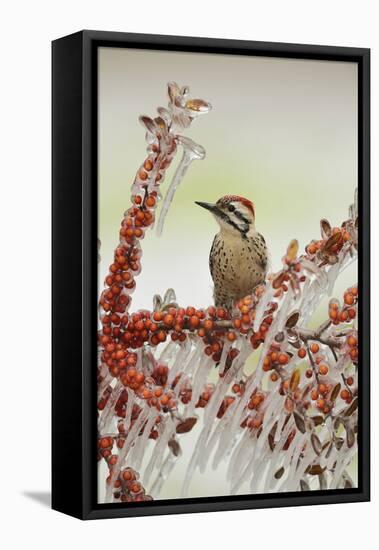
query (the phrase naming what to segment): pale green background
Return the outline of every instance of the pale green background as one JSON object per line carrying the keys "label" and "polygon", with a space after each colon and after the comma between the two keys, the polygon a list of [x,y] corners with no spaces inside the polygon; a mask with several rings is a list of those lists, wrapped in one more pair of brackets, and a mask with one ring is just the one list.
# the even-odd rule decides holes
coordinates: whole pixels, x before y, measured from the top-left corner
{"label": "pale green background", "polygon": [[[345,219],[357,184],[357,65],[353,63],[135,50],[102,47],[99,51],[99,237],[102,243],[101,252],[100,281],[104,280],[118,237],[119,226],[124,210],[129,207],[130,189],[136,171],[145,157],[144,130],[137,120],[140,114],[154,115],[156,107],[167,103],[166,84],[170,80],[189,85],[193,96],[209,100],[213,106],[211,113],[194,122],[186,134],[206,148],[206,159],[193,164],[176,195],[160,239],[151,230],[143,242],[143,270],[138,279],[131,309],[151,308],[153,293],[163,293],[169,286],[175,289],[179,303],[183,305],[206,306],[212,302],[212,285],[208,267],[208,255],[217,226],[209,214],[194,204],[195,200],[215,202],[223,194],[241,194],[255,203],[257,229],[263,234],[270,249],[273,270],[280,270],[281,260],[290,239],[297,237],[302,248],[313,238],[319,238],[319,219],[324,216],[335,226]],[[225,495],[224,468],[208,473],[194,477],[191,496]],[[184,458],[175,469],[161,497],[177,497],[186,463]],[[356,282],[357,269],[355,264],[345,271],[337,283],[335,294],[340,295],[346,287]],[[189,458],[196,434],[195,430],[182,439],[185,456]],[[311,323],[316,324],[325,316],[325,300]],[[168,172],[168,179],[172,176],[177,160]],[[164,194],[168,181],[167,177],[161,188]]]}

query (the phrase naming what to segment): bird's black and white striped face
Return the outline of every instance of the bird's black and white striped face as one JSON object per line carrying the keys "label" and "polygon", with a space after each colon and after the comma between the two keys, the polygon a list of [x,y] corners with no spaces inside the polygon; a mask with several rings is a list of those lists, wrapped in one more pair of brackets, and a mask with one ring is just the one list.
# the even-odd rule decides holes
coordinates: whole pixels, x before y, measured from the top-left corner
{"label": "bird's black and white striped face", "polygon": [[228,195],[219,199],[215,204],[200,202],[195,202],[212,213],[219,224],[222,231],[233,233],[245,237],[251,230],[255,228],[255,215],[254,206],[252,202],[242,197],[234,195]]}

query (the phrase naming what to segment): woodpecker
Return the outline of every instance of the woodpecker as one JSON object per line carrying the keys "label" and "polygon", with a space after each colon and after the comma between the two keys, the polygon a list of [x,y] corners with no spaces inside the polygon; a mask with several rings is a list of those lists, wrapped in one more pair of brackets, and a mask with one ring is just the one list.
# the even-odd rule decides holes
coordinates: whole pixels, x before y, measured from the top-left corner
{"label": "woodpecker", "polygon": [[216,306],[232,309],[236,301],[252,294],[256,286],[264,282],[267,271],[268,259],[268,253],[265,238],[255,230],[255,211],[253,203],[248,199],[235,195],[227,195],[220,198],[215,204],[195,201],[195,203],[211,212],[220,226],[220,230],[214,238],[209,257],[209,266],[214,285],[214,301]]}

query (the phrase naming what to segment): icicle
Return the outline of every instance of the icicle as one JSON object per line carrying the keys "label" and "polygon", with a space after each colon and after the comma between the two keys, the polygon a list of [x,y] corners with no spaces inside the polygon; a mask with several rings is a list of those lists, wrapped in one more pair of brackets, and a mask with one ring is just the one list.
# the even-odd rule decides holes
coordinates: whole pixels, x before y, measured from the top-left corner
{"label": "icicle", "polygon": [[152,453],[148,464],[145,469],[144,474],[144,483],[148,485],[152,473],[156,465],[157,460],[162,457],[166,448],[167,444],[175,430],[175,426],[173,421],[171,417],[167,417],[164,421],[164,426],[159,436]]}
{"label": "icicle", "polygon": [[[277,420],[277,412],[278,410],[282,411],[285,399],[286,398],[278,393],[270,394],[270,402],[265,411],[264,416],[264,426],[262,430],[261,435],[258,442],[258,449],[261,449],[266,440],[274,425]],[[275,432],[278,433],[278,428]],[[284,417],[287,415],[283,415]]]}
{"label": "icicle", "polygon": [[214,441],[212,440],[213,434],[208,445],[210,448],[209,456],[214,448],[212,447],[219,443],[215,453],[212,467],[216,470],[220,463],[231,451],[235,445],[239,435],[235,433],[234,434],[230,433],[228,426],[235,412],[236,406],[236,402],[234,402],[228,409],[224,416],[221,420],[219,426],[219,432],[216,434],[214,430]]}
{"label": "icicle", "polygon": [[251,438],[251,432],[248,430],[243,430],[243,432],[239,439],[239,443],[235,444],[228,463],[226,476],[227,480],[233,483],[233,480],[238,476],[240,472],[236,470],[235,465],[239,459],[239,456],[242,451],[246,442]]}
{"label": "icicle", "polygon": [[171,340],[168,343],[162,352],[159,357],[159,362],[163,364],[167,364],[173,359],[177,357],[179,345],[178,343]]}
{"label": "icicle", "polygon": [[[104,378],[102,382],[98,385],[98,398],[99,400],[102,396],[105,390],[111,383],[113,379],[113,377],[108,373]],[[107,373],[108,371],[108,369],[106,366]]]}
{"label": "icicle", "polygon": [[134,444],[135,440],[148,416],[150,411],[150,407],[146,405],[144,409],[140,413],[133,426],[130,430],[124,443],[122,448],[120,450],[117,463],[116,463],[111,474],[111,480],[107,485],[105,501],[106,503],[111,501],[112,494],[114,482],[118,476],[131,447]]}
{"label": "icicle", "polygon": [[268,283],[266,288],[263,294],[260,298],[257,306],[255,312],[255,317],[253,327],[253,331],[257,332],[260,326],[263,319],[263,316],[266,310],[269,303],[273,298],[275,292],[270,283]]}
{"label": "icicle", "polygon": [[250,456],[249,454],[245,468],[238,470],[232,471],[231,482],[231,488],[230,490],[231,494],[236,494],[242,484],[248,479],[252,480],[254,475],[254,471],[256,460],[256,450],[257,446],[256,443],[256,439],[253,439],[251,443],[252,447],[251,446]]}
{"label": "icicle", "polygon": [[288,483],[285,490],[293,491],[298,490],[300,482],[309,466],[314,462],[315,456],[314,450],[309,445],[305,452],[301,461],[297,466],[297,469],[295,475],[293,475],[291,479],[288,479]]}
{"label": "icicle", "polygon": [[173,364],[169,371],[168,380],[168,384],[171,385],[173,381],[179,372],[181,370],[182,370],[184,365],[190,363],[192,357],[196,354],[197,350],[193,348],[191,342],[185,342],[183,346],[181,346]]}
{"label": "icicle", "polygon": [[111,424],[114,420],[113,414],[114,408],[124,388],[125,387],[119,381],[115,387],[114,387],[112,392],[103,410],[99,423],[99,433],[104,433],[108,431]]}
{"label": "icicle", "polygon": [[340,262],[338,262],[329,269],[328,274],[328,281],[327,294],[330,298],[331,297],[334,287],[335,282],[340,272]]}
{"label": "icicle", "polygon": [[159,220],[157,226],[157,235],[159,236],[162,234],[165,218],[167,214],[175,193],[183,179],[190,165],[193,161],[198,159],[201,160],[205,157],[205,150],[201,145],[197,144],[188,137],[179,136],[178,141],[183,147],[183,156],[177,168],[171,183],[167,191],[164,199],[162,205]]}
{"label": "icicle", "polygon": [[260,488],[264,483],[266,478],[269,462],[266,457],[266,453],[261,455],[261,460],[255,462],[257,467],[250,486],[253,494],[260,492]]}
{"label": "icicle", "polygon": [[196,468],[199,456],[202,449],[207,439],[211,427],[205,425],[202,430],[195,445],[194,450],[189,463],[187,469],[182,487],[181,494],[182,497],[186,497],[189,490],[189,486]]}
{"label": "icicle", "polygon": [[128,387],[127,391],[128,395],[128,398],[126,410],[125,425],[125,429],[126,433],[128,432],[130,428],[132,412],[135,399],[134,396],[135,394]]}
{"label": "icicle", "polygon": [[232,469],[230,479],[231,485],[234,485],[236,480],[240,474],[245,468],[252,453],[255,455],[257,439],[256,438],[256,434],[246,430],[246,432],[242,438],[240,443],[238,447],[238,451],[235,456],[234,461],[233,460],[234,465]]}
{"label": "icicle", "polygon": [[166,457],[164,461],[163,465],[158,474],[153,484],[150,492],[156,500],[159,495],[163,485],[165,481],[166,481],[174,466],[176,461],[176,457],[170,451]]}
{"label": "icicle", "polygon": [[147,446],[149,436],[154,425],[156,420],[156,411],[152,410],[151,411],[144,428],[143,434],[138,437],[136,443],[133,448],[130,457],[130,461],[129,465],[139,472],[143,457],[143,454],[146,449],[146,444]]}
{"label": "icicle", "polygon": [[282,487],[283,487],[294,477],[300,456],[303,450],[305,444],[307,440],[307,435],[305,434],[298,433],[292,442],[288,450],[286,451],[286,455],[284,459],[283,466],[286,470],[288,466],[290,466],[288,471],[286,472],[286,476],[279,484],[278,490],[283,490]]}
{"label": "icicle", "polygon": [[192,389],[191,400],[187,407],[187,415],[190,416],[193,414],[195,406],[198,402],[199,398],[210,372],[214,366],[214,362],[212,358],[207,357],[204,361],[200,361],[193,380],[192,383]]}

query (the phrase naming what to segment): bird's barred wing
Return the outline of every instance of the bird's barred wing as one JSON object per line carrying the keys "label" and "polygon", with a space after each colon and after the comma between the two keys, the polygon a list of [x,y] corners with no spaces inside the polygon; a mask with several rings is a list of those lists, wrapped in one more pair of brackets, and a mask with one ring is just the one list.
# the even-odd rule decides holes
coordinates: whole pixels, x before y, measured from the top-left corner
{"label": "bird's barred wing", "polygon": [[217,240],[217,234],[214,238],[210,252],[209,259],[209,266],[212,279],[214,278],[215,258],[215,251],[218,245]]}
{"label": "bird's barred wing", "polygon": [[263,270],[267,270],[268,261],[267,246],[264,237],[258,232],[253,239],[253,245],[254,253],[257,259],[257,263],[261,266]]}

